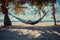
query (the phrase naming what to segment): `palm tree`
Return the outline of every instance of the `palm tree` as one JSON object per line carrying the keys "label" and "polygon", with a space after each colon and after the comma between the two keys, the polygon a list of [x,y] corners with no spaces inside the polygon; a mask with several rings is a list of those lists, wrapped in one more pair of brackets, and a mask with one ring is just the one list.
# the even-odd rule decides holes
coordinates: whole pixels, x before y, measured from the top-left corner
{"label": "palm tree", "polygon": [[12,25],[8,15],[8,0],[1,0],[2,4],[2,12],[4,15],[4,26],[8,26]]}
{"label": "palm tree", "polygon": [[53,9],[52,7],[53,13],[52,13],[54,21],[54,25],[58,25],[56,23],[55,11],[55,6],[54,5],[56,2],[56,0],[52,1],[51,0],[52,4]]}
{"label": "palm tree", "polygon": [[[1,5],[2,3],[1,9],[2,7],[2,12],[4,15],[4,26],[8,26],[12,25],[12,24],[8,15],[8,6],[9,2],[15,3],[15,0],[0,0]],[[16,1],[17,1],[18,0],[16,0]],[[1,11],[1,10],[0,9],[0,11]]]}
{"label": "palm tree", "polygon": [[[41,11],[42,4],[43,6],[45,4],[47,6],[49,2],[51,3],[53,8],[52,9],[53,11],[52,16],[53,14],[54,25],[58,25],[56,23],[55,11],[55,9],[54,5],[56,2],[56,0],[36,0],[35,3],[36,1],[38,5],[35,6],[38,6]],[[39,5],[40,5],[40,6],[39,7]],[[43,11],[42,10],[42,12],[43,12]]]}

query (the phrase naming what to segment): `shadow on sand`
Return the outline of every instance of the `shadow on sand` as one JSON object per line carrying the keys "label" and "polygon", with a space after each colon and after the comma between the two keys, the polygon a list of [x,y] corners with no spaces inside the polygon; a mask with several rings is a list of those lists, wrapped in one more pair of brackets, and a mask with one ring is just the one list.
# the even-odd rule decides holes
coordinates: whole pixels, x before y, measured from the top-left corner
{"label": "shadow on sand", "polygon": [[[0,29],[0,40],[60,40],[60,25],[56,26],[51,26],[39,27],[35,26],[33,27],[29,27],[17,26],[8,27]],[[36,30],[44,32],[45,33],[42,33],[39,37],[35,38],[30,38],[26,35],[22,34],[20,36],[19,32],[16,31],[12,31],[8,29],[25,29],[32,30]]]}

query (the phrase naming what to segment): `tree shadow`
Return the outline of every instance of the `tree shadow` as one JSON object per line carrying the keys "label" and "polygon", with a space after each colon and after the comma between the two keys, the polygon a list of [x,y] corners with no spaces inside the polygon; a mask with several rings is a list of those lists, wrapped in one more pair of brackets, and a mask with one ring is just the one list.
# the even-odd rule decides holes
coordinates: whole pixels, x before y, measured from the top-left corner
{"label": "tree shadow", "polygon": [[[42,36],[38,36],[40,37],[33,39],[36,40],[60,40],[60,25],[56,26],[49,26],[48,28],[48,26],[41,29],[41,31],[43,31],[45,32],[40,35]],[[39,28],[38,30],[40,30]]]}
{"label": "tree shadow", "polygon": [[[56,25],[58,26],[46,26],[42,27],[44,26],[38,27],[36,26],[28,27],[24,26],[26,27],[20,26],[14,26],[1,29],[0,30],[0,40],[60,40],[60,25]],[[12,31],[8,29],[23,29],[34,30],[41,31],[41,35],[36,38],[29,38],[28,35],[24,35],[23,33],[21,34],[17,31]],[[4,29],[4,30],[3,31],[3,29]],[[42,32],[43,32],[43,33],[42,34]]]}
{"label": "tree shadow", "polygon": [[32,40],[32,39],[28,37],[28,36],[23,34],[19,34],[19,32],[15,31],[11,31],[7,29],[3,29],[5,30],[0,30],[0,40],[29,40],[27,39],[31,40]]}

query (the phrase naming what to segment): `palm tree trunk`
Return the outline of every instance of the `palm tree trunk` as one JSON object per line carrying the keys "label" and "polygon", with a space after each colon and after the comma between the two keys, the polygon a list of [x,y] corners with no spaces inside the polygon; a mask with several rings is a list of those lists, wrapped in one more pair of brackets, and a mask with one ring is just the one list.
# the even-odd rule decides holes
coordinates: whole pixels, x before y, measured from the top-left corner
{"label": "palm tree trunk", "polygon": [[11,24],[11,22],[9,18],[8,13],[9,12],[5,11],[4,16],[4,25],[6,26],[10,26]]}
{"label": "palm tree trunk", "polygon": [[41,16],[41,10],[39,9],[38,8],[39,12],[40,18]]}
{"label": "palm tree trunk", "polygon": [[52,10],[53,10],[52,16],[53,14],[54,25],[58,25],[56,23],[55,11],[54,3],[52,3],[52,8],[53,6]]}
{"label": "palm tree trunk", "polygon": [[8,26],[9,25],[10,27],[11,23],[11,22],[8,15],[8,9],[6,7],[8,6],[8,2],[7,4],[4,3],[8,0],[2,0],[2,12],[4,15],[4,26]]}

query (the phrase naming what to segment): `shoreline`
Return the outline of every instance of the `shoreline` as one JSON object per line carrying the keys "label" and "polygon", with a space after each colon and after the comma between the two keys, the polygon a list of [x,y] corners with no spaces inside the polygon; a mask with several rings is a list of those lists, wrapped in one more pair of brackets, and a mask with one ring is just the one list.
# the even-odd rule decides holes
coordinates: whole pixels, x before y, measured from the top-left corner
{"label": "shoreline", "polygon": [[[12,26],[28,26],[26,27],[31,26],[53,26],[54,24],[54,22],[40,22],[34,25],[27,24],[20,22],[12,22]],[[0,26],[4,26],[3,22],[0,22]],[[57,23],[57,25],[60,25],[60,23]]]}

